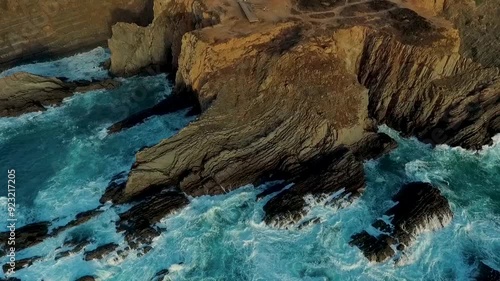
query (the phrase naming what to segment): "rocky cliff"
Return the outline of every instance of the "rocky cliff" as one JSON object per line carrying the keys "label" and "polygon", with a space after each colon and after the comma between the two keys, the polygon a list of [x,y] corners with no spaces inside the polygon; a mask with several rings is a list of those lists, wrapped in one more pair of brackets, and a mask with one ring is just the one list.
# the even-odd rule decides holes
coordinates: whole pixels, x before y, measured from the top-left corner
{"label": "rocky cliff", "polygon": [[0,79],[0,117],[12,117],[31,112],[46,110],[47,107],[61,104],[64,98],[68,97],[78,92],[84,92],[101,89],[112,89],[120,85],[119,82],[111,79],[102,81],[78,81],[66,82],[54,77],[47,77],[39,76],[23,72],[20,72]]}
{"label": "rocky cliff", "polygon": [[[478,148],[491,142],[491,137],[500,130],[499,103],[499,69],[486,67],[460,54],[460,35],[451,23],[429,14],[440,14],[440,9],[386,1],[371,1],[355,3],[286,1],[284,6],[276,1],[265,2],[253,1],[253,9],[262,22],[250,26],[235,3],[224,3],[214,0],[198,6],[203,12],[191,8],[196,1],[165,2],[159,17],[172,16],[169,12],[189,14],[193,17],[218,13],[219,24],[209,27],[190,25],[193,30],[178,28],[176,24],[166,27],[186,32],[180,43],[171,37],[166,46],[182,45],[180,53],[172,51],[173,60],[178,62],[177,86],[195,95],[204,113],[201,118],[175,136],[139,153],[126,185],[115,201],[124,202],[145,193],[174,186],[192,196],[223,193],[242,185],[278,175],[289,177],[309,170],[308,166],[338,154],[338,149],[342,147],[353,152],[360,141],[374,132],[376,124],[387,124],[410,136],[415,136],[429,143]],[[359,194],[363,187],[361,170],[358,182],[345,186],[318,188],[320,194],[345,188],[347,195]],[[299,188],[298,198],[312,192],[312,188]],[[364,157],[348,157],[348,162],[360,161]],[[335,165],[323,172],[334,173]],[[326,182],[314,182],[319,185],[328,186]]]}
{"label": "rocky cliff", "polygon": [[27,60],[64,55],[84,49],[104,45],[111,34],[111,26],[117,22],[132,22],[142,25],[147,25],[153,18],[152,0],[109,0],[105,1],[83,0],[42,0],[38,1],[26,0],[0,0],[0,70]]}

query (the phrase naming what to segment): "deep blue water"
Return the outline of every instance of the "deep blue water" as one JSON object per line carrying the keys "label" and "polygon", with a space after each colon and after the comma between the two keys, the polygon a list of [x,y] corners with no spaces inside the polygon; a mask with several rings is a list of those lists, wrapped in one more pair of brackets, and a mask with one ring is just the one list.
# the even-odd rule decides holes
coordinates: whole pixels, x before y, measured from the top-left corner
{"label": "deep blue water", "polygon": [[[99,261],[85,262],[80,253],[55,261],[56,250],[67,237],[84,234],[96,237],[95,241],[86,251],[109,242],[122,243],[123,235],[116,233],[114,222],[117,218],[117,210],[108,206],[104,213],[85,224],[69,230],[34,247],[18,253],[18,258],[40,255],[46,258],[15,274],[23,280],[70,281],[87,274],[98,276],[102,280],[148,280],[160,269],[170,268],[169,280],[420,280],[471,280],[479,260],[500,270],[500,144],[475,153],[443,146],[434,149],[413,139],[403,139],[385,126],[380,129],[395,137],[400,145],[397,150],[377,161],[365,163],[368,186],[362,197],[346,208],[335,208],[310,200],[310,216],[320,216],[323,222],[306,228],[276,229],[262,223],[264,201],[255,201],[260,187],[247,186],[223,196],[193,198],[187,208],[163,220],[160,225],[167,229],[153,244],[153,250],[140,258],[133,252],[125,259],[112,257]],[[170,93],[171,88],[164,75],[150,77],[135,77],[122,80],[123,84],[119,89],[78,94],[64,101],[62,106],[13,118],[0,118],[0,172],[15,168],[17,176],[18,212],[19,225],[46,220],[55,220],[55,225],[63,225],[78,213],[99,206],[98,201],[112,176],[131,167],[136,151],[171,136],[190,122],[183,111],[160,117],[153,117],[143,124],[115,135],[107,135],[105,128],[131,114],[154,104]],[[438,186],[450,202],[455,216],[451,224],[443,230],[422,234],[400,263],[371,264],[365,259],[359,250],[348,245],[351,235],[366,228],[392,204],[390,199],[403,183],[416,180],[430,182]],[[107,73],[97,65],[109,56],[106,50],[99,48],[90,52],[54,62],[33,64],[11,69],[0,76],[19,71],[78,79],[107,78]],[[2,209],[6,206],[5,190],[0,190]],[[6,221],[6,212],[0,212],[1,221]]]}

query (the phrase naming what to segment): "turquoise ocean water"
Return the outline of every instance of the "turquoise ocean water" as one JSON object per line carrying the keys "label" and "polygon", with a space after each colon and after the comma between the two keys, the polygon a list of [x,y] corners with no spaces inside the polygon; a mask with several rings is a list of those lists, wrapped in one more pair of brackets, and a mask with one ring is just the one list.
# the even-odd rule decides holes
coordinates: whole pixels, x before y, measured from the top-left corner
{"label": "turquoise ocean water", "polygon": [[[479,260],[500,270],[500,139],[495,139],[495,144],[476,153],[443,146],[432,148],[413,139],[405,139],[385,126],[380,128],[399,141],[399,148],[382,159],[365,163],[368,185],[362,197],[346,208],[339,209],[310,201],[310,215],[322,218],[322,223],[305,228],[277,229],[262,224],[264,200],[256,202],[256,196],[263,187],[247,186],[222,196],[193,198],[188,207],[162,220],[160,225],[166,229],[153,243],[153,250],[140,258],[132,251],[126,259],[111,256],[99,261],[84,262],[81,253],[57,260],[53,259],[65,239],[79,235],[93,237],[94,241],[86,250],[111,242],[122,243],[123,235],[115,232],[118,209],[106,205],[105,212],[85,224],[69,230],[34,247],[17,253],[17,259],[35,256],[45,257],[30,267],[17,272],[14,276],[28,281],[72,281],[83,275],[95,275],[102,280],[147,281],[161,269],[169,269],[167,280],[456,280],[472,280]],[[131,114],[154,104],[170,93],[171,87],[164,75],[122,79],[122,87],[109,91],[95,91],[70,97],[61,106],[15,118],[0,118],[0,170],[7,180],[7,169],[16,169],[17,181],[18,225],[49,220],[56,226],[65,224],[80,212],[95,208],[111,177],[130,168],[136,151],[171,136],[190,122],[184,111],[149,119],[145,123],[115,135],[107,135],[105,128]],[[449,200],[455,216],[451,224],[443,230],[422,234],[399,263],[389,262],[378,264],[369,263],[358,249],[347,245],[351,235],[366,228],[392,204],[390,200],[402,184],[411,181],[425,181],[435,184]],[[110,56],[105,49],[98,48],[89,52],[56,61],[20,66],[1,73],[0,77],[21,71],[43,75],[67,77],[72,80],[107,78],[107,73],[98,65]],[[0,207],[6,211],[6,190],[0,190]],[[4,210],[0,217],[5,222],[7,218]]]}

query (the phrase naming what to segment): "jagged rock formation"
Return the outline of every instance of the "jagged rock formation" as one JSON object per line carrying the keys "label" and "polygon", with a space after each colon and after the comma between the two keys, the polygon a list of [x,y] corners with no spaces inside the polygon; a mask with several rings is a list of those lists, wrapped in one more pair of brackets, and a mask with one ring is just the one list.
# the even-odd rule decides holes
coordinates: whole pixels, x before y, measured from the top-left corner
{"label": "jagged rock formation", "polygon": [[181,1],[177,0],[169,1],[162,1],[160,0],[155,2],[155,13],[154,20],[148,27],[142,27],[132,23],[118,23],[112,27],[112,31],[113,37],[107,42],[112,53],[110,72],[116,75],[127,76],[135,74],[149,66],[165,66],[169,63],[174,67],[178,64],[176,59],[179,55],[181,47],[181,38],[187,32],[200,28],[213,25],[219,22],[219,16],[216,12],[208,13],[205,1],[195,0]]}
{"label": "jagged rock formation", "polygon": [[384,214],[389,220],[379,219],[372,224],[373,229],[372,232],[378,232],[377,235],[373,235],[366,231],[353,235],[350,244],[357,246],[370,261],[377,262],[381,262],[385,261],[396,254],[395,250],[402,251],[411,244],[417,235],[425,231],[431,231],[439,229],[449,224],[453,218],[453,214],[445,197],[443,197],[438,189],[427,183],[411,183],[406,185],[393,197],[393,201],[398,203]]}
{"label": "jagged rock formation", "polygon": [[82,1],[76,0],[42,0],[38,1],[24,0],[0,0],[0,52],[0,70],[30,60],[64,55],[105,44],[111,33],[111,26],[117,22],[133,22],[144,26],[151,22],[153,14],[152,4],[154,0],[114,0],[102,1],[86,0]]}
{"label": "jagged rock formation", "polygon": [[[490,142],[492,136],[500,130],[500,76],[498,68],[489,68],[460,55],[460,34],[448,22],[432,16],[441,13],[441,3],[419,5],[412,10],[412,2],[403,4],[381,0],[351,3],[332,1],[252,1],[253,7],[261,22],[250,26],[235,3],[224,4],[218,0],[212,0],[200,6],[204,14],[218,14],[219,25],[193,30],[180,28],[175,40],[167,42],[166,49],[181,45],[180,52],[172,50],[172,59],[178,67],[176,82],[178,88],[195,94],[203,115],[175,136],[139,153],[127,181],[120,184],[120,188],[110,188],[105,197],[119,204],[172,188],[192,196],[221,194],[243,185],[267,179],[290,179],[295,185],[271,199],[266,207],[266,221],[273,224],[288,220],[295,221],[304,214],[304,196],[309,194],[318,197],[336,192],[354,197],[362,191],[364,184],[360,161],[378,156],[377,151],[386,152],[395,146],[386,138],[374,137],[375,125],[385,123],[407,135],[412,135],[432,144],[446,144],[474,149]],[[157,1],[157,9],[164,18],[171,11],[199,16],[191,7],[196,1],[177,1],[168,2]]]}
{"label": "jagged rock formation", "polygon": [[120,220],[117,224],[117,229],[120,231],[124,231],[125,239],[131,247],[135,249],[144,244],[145,245],[151,244],[153,238],[154,238],[160,234],[160,232],[151,226],[158,222],[164,217],[181,208],[187,205],[189,202],[185,195],[175,192],[165,192],[155,195],[136,205],[124,213],[120,215]]}
{"label": "jagged rock formation", "polygon": [[46,110],[47,106],[60,105],[64,98],[68,97],[77,92],[84,92],[101,89],[113,89],[121,84],[115,80],[108,80],[93,82],[81,81],[69,82],[65,82],[57,78],[39,76],[27,73],[21,72],[4,78],[0,78],[0,117],[10,117],[19,115],[30,112]]}

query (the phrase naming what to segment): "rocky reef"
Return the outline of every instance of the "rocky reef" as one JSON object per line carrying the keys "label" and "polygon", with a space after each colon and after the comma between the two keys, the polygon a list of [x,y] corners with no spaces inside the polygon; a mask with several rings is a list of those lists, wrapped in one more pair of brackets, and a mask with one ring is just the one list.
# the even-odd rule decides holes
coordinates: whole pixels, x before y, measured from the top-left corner
{"label": "rocky reef", "polygon": [[91,82],[87,81],[80,81],[66,82],[60,79],[52,77],[44,77],[22,72],[0,79],[0,117],[9,117],[18,116],[22,114],[37,111],[43,111],[49,106],[53,106],[61,104],[64,98],[68,97],[78,92],[84,92],[101,89],[112,89],[120,85],[119,81],[113,80],[95,81]]}
{"label": "rocky reef", "polygon": [[[171,21],[166,28],[179,33],[176,37],[166,36],[166,51],[177,70],[176,82],[179,93],[194,93],[203,115],[175,136],[139,153],[124,187],[118,193],[115,201],[121,203],[168,188],[175,188],[192,196],[222,194],[247,183],[255,183],[270,177],[285,177],[296,171],[303,171],[306,179],[310,163],[332,163],[331,155],[346,155],[337,153],[341,148],[351,150],[375,130],[377,124],[386,124],[409,136],[413,136],[432,144],[445,144],[475,149],[491,142],[491,138],[500,128],[499,103],[499,69],[489,68],[461,55],[459,33],[449,22],[425,12],[436,8],[382,1],[345,4],[305,3],[298,1],[286,1],[285,8],[276,1],[268,2],[264,10],[258,0],[253,5],[255,12],[262,22],[249,25],[236,3],[207,2],[202,5],[197,1],[156,1],[154,21],[180,14],[191,15],[187,21]],[[326,188],[327,193],[343,188],[353,194],[364,186],[361,170],[357,181],[335,188]],[[121,66],[123,54],[118,50],[112,57],[115,73],[128,73],[129,69]],[[134,71],[151,64],[151,60],[132,62]],[[307,182],[297,197],[307,194],[316,183]],[[352,169],[358,165],[356,157],[348,157]],[[134,50],[142,49],[144,39]],[[205,19],[217,19],[218,25]]]}
{"label": "rocky reef", "polygon": [[[460,23],[454,26],[453,1],[352,1],[254,0],[249,2],[260,22],[249,24],[236,1],[212,0],[155,0],[154,18],[148,26],[117,22],[108,43],[112,53],[110,71],[113,75],[130,76],[150,69],[175,73],[175,94],[151,109],[133,115],[109,128],[112,133],[129,128],[151,116],[194,106],[202,115],[176,135],[138,152],[130,172],[113,178],[100,203],[134,204],[131,209],[121,214],[116,226],[131,248],[149,251],[148,245],[162,231],[155,226],[160,219],[189,204],[189,197],[224,194],[246,184],[280,181],[258,197],[270,197],[264,207],[264,222],[281,228],[299,222],[307,213],[306,196],[332,204],[354,201],[365,189],[363,162],[386,154],[398,145],[389,136],[377,132],[377,126],[384,124],[433,145],[445,144],[474,150],[491,143],[491,138],[500,131],[500,73],[496,59],[483,47],[475,47],[472,39],[463,37],[469,25]],[[393,199],[398,203],[366,231],[354,235],[351,243],[361,249],[369,260],[380,262],[401,254],[421,231],[433,230],[446,226],[453,216],[447,201],[435,187],[426,183],[412,183],[404,186]],[[9,116],[41,109],[48,104],[57,104],[73,92],[102,86],[104,82],[88,85],[25,74],[0,79],[0,99],[7,97],[9,101],[0,112]],[[117,249],[116,245],[108,244],[85,254],[88,259],[101,258]],[[79,215],[65,227],[77,225],[100,213],[95,210]],[[89,241],[80,241],[60,256],[82,250]],[[34,240],[59,233],[59,228],[50,233],[45,228]]]}
{"label": "rocky reef", "polygon": [[379,219],[373,223],[370,232],[366,231],[353,235],[350,244],[359,248],[368,260],[375,262],[382,262],[396,255],[397,251],[404,251],[421,232],[428,231],[433,231],[444,227],[450,223],[453,217],[453,214],[445,197],[441,195],[440,191],[430,184],[417,182],[406,184],[392,199],[397,204],[385,212],[384,217]]}

